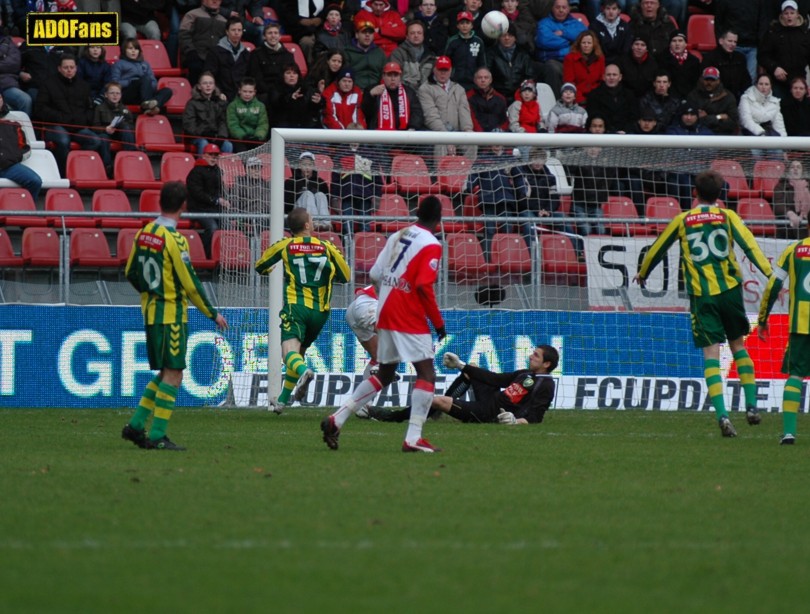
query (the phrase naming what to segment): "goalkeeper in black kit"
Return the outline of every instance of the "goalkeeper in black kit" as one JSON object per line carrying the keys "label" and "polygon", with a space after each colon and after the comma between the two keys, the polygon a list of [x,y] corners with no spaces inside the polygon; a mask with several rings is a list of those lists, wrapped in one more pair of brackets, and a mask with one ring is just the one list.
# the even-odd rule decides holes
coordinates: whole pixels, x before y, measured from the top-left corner
{"label": "goalkeeper in black kit", "polygon": [[[556,349],[547,345],[539,345],[529,357],[529,368],[500,374],[463,362],[457,355],[449,352],[443,355],[444,367],[461,369],[461,374],[447,390],[447,396],[435,396],[431,405],[431,414],[443,412],[463,422],[472,423],[498,423],[507,425],[540,423],[554,398],[555,384],[550,374],[558,365],[559,355]],[[388,410],[374,407],[369,410],[369,417],[381,421],[403,421],[409,419],[410,407],[399,410]],[[471,387],[475,400],[465,401],[460,399]]]}

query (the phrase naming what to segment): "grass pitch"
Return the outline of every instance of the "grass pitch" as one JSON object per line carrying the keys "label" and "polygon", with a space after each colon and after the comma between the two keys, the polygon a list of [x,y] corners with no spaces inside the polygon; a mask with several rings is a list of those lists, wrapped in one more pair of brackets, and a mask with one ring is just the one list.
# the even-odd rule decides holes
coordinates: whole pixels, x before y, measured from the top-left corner
{"label": "grass pitch", "polygon": [[807,518],[810,460],[810,420],[800,415],[797,446],[778,447],[782,416],[766,414],[760,427],[747,427],[743,416],[733,416],[740,437],[723,440],[711,414],[553,411],[541,426],[464,425],[447,418],[427,423],[425,436],[446,450],[437,455],[400,453],[404,425],[352,420],[342,433],[339,452],[328,451],[320,439],[319,420],[327,411],[291,410],[283,415],[207,409],[178,409],[170,426],[170,437],[189,448],[187,453],[141,451],[119,437],[130,410],[45,410],[0,411],[0,610],[6,612],[386,612],[711,612],[799,611],[810,601],[810,530]]}

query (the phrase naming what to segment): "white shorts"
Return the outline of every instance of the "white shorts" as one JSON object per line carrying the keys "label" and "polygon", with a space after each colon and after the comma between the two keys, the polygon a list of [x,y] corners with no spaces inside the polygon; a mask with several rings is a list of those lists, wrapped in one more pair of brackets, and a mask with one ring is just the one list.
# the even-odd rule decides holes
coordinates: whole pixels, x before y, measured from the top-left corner
{"label": "white shorts", "polygon": [[378,301],[364,294],[360,294],[347,308],[345,317],[348,324],[358,339],[362,342],[368,341],[377,334],[376,328]]}
{"label": "white shorts", "polygon": [[422,334],[406,333],[382,329],[378,333],[378,346],[377,359],[380,364],[397,364],[403,362],[414,363],[428,359],[433,360],[434,355],[432,336],[428,333]]}

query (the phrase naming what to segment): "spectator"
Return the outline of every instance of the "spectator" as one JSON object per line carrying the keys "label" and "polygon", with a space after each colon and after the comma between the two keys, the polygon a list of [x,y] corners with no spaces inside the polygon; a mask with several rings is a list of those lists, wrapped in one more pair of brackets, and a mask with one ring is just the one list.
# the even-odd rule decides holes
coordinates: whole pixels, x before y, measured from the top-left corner
{"label": "spectator", "polygon": [[674,95],[680,98],[685,98],[697,84],[701,74],[700,60],[688,51],[686,35],[681,30],[676,30],[671,36],[668,50],[661,53],[656,57],[658,67],[665,70],[670,74],[672,81],[671,89]]}
{"label": "spectator", "polygon": [[773,96],[770,77],[763,74],[758,77],[755,85],[748,88],[739,101],[739,120],[742,134],[751,136],[788,136],[780,108],[780,100]]}
{"label": "spectator", "polygon": [[212,73],[216,82],[229,101],[236,99],[239,84],[247,74],[250,57],[250,52],[242,42],[244,29],[241,18],[236,17],[229,17],[227,23],[225,34],[218,43],[209,53],[205,61],[206,70]]}
{"label": "spectator", "polygon": [[590,29],[580,33],[572,45],[570,50],[563,60],[563,77],[565,82],[572,83],[576,86],[576,103],[584,104],[588,94],[596,88],[602,81],[605,68],[605,58],[597,37]]}
{"label": "spectator", "polygon": [[138,33],[142,34],[146,39],[161,40],[162,36],[161,28],[156,20],[155,12],[164,12],[166,0],[135,0],[123,2],[121,9],[120,35],[123,39],[136,38]]}
{"label": "spectator", "polygon": [[122,100],[122,86],[115,81],[111,81],[105,85],[102,101],[95,108],[93,118],[93,125],[96,130],[101,132],[100,137],[106,142],[105,147],[108,151],[110,141],[120,141],[123,145],[123,150],[132,151],[136,150],[135,144],[134,121],[132,114]]}
{"label": "spectator", "polygon": [[608,131],[622,134],[631,129],[639,116],[637,99],[632,92],[623,85],[621,71],[616,64],[608,64],[605,69],[603,83],[590,93],[587,99],[587,107],[589,115],[597,115],[605,120]]}
{"label": "spectator", "polygon": [[35,202],[39,195],[42,185],[42,179],[34,170],[21,163],[30,155],[30,147],[23,130],[19,123],[8,117],[10,111],[4,100],[2,93],[0,93],[0,178],[7,179],[28,190]]}
{"label": "spectator", "polygon": [[532,80],[525,80],[520,86],[514,97],[514,102],[507,108],[507,116],[510,131],[516,133],[538,133],[547,131],[543,118],[542,110],[537,99],[536,83]]}
{"label": "spectator", "polygon": [[294,62],[283,68],[283,82],[280,88],[272,94],[269,106],[272,111],[272,125],[276,127],[303,128],[311,128],[320,127],[321,123],[322,94],[316,90],[312,90],[303,83],[299,66]]}
{"label": "spectator", "polygon": [[563,79],[563,59],[569,52],[570,46],[586,28],[581,22],[570,15],[570,8],[568,0],[554,0],[551,12],[548,16],[538,22],[535,39],[536,59],[542,64],[538,70],[538,76],[542,76],[542,80],[550,85],[555,95],[559,94]]}
{"label": "spectator", "polygon": [[778,97],[783,97],[788,94],[788,85],[791,79],[798,76],[805,76],[810,56],[810,32],[807,27],[807,21],[799,14],[797,3],[793,0],[786,0],[781,5],[782,9],[778,19],[772,23],[758,49],[758,60],[760,65],[772,79],[773,87]]}
{"label": "spectator", "polygon": [[33,105],[31,96],[20,88],[20,82],[22,75],[22,54],[11,37],[0,33],[0,92],[6,100],[11,109],[24,112],[31,117]]}
{"label": "spectator", "polygon": [[[683,101],[679,106],[677,114],[676,120],[666,128],[665,133],[671,135],[712,136],[714,133],[702,123],[699,122],[699,115],[697,107],[687,101]],[[691,179],[688,187],[691,191]]]}
{"label": "spectator", "polygon": [[[220,149],[216,144],[210,143],[204,146],[201,151],[201,158],[197,160],[187,177],[186,184],[188,192],[187,209],[189,213],[220,213],[224,210],[230,209],[230,204],[228,200],[222,197],[222,179],[219,164]],[[195,220],[201,227],[200,238],[208,257],[211,258],[211,243],[213,235],[221,226],[220,218],[208,217]]]}
{"label": "spectator", "polygon": [[122,86],[122,102],[127,105],[135,105],[139,104],[144,112],[151,115],[158,114],[172,96],[172,92],[170,88],[157,89],[157,79],[149,63],[144,60],[140,44],[137,39],[126,39],[122,46],[122,57],[112,66],[111,79]]}
{"label": "spectator", "polygon": [[307,61],[311,61],[318,31],[323,24],[327,8],[325,0],[313,0],[306,2],[300,2],[296,0],[282,0],[278,3],[279,15],[285,30],[300,47]]}
{"label": "spectator", "polygon": [[[456,5],[454,10],[449,12],[448,16],[449,20],[449,32],[451,37],[458,33],[458,13],[463,12],[469,13],[472,24],[472,32],[481,32],[481,23],[486,11],[482,10],[483,0],[462,0],[461,6]],[[488,4],[492,4],[488,0]]]}
{"label": "spectator", "polygon": [[316,61],[308,73],[307,78],[310,89],[319,91],[323,93],[328,86],[336,82],[348,66],[343,51],[334,50],[321,55]]}
{"label": "spectator", "polygon": [[535,43],[538,22],[549,15],[553,4],[553,0],[518,0],[518,19],[514,22],[517,30],[517,38],[522,41],[528,40],[527,48],[533,54],[536,52]]}
{"label": "spectator", "polygon": [[508,231],[508,225],[496,222],[493,218],[500,217],[517,217],[520,211],[518,203],[525,200],[528,196],[525,179],[511,157],[505,151],[502,145],[488,147],[476,162],[476,169],[468,176],[463,192],[471,194],[476,194],[484,215],[484,237],[481,245],[488,260],[491,256],[491,243],[495,233]]}
{"label": "spectator", "polygon": [[444,53],[448,39],[448,21],[446,16],[440,15],[437,11],[437,0],[421,0],[418,9],[414,14],[414,18],[423,22],[426,28],[425,35],[425,43],[429,50],[437,56]]}
{"label": "spectator", "polygon": [[[611,156],[608,151],[600,147],[586,147],[576,153],[569,162],[569,171],[573,181],[571,216],[581,218],[603,218],[601,204],[607,202],[608,198],[618,187],[617,166],[610,160]],[[577,223],[577,231],[579,235],[605,234],[604,226],[598,222],[588,219]],[[576,241],[575,246],[581,254],[581,242]]]}
{"label": "spectator", "polygon": [[78,76],[89,84],[91,89],[91,95],[95,104],[100,104],[106,84],[112,80],[112,67],[106,60],[106,52],[103,46],[94,45],[83,48],[80,52],[79,58],[77,63],[78,67]]}
{"label": "spectator", "polygon": [[35,105],[38,92],[43,83],[54,78],[58,73],[58,66],[62,56],[66,53],[73,55],[72,48],[68,47],[53,47],[49,49],[45,47],[35,46],[31,47],[24,42],[20,48],[22,55],[22,66],[18,76],[21,89],[30,96],[33,105]]}
{"label": "spectator", "polygon": [[632,8],[630,26],[634,35],[643,37],[647,43],[649,51],[653,56],[657,56],[668,48],[672,33],[679,27],[671,21],[667,11],[658,0],[640,0],[639,4]]}
{"label": "spectator", "polygon": [[[715,15],[715,32],[719,36],[724,32],[731,30],[737,33],[738,37],[736,50],[745,56],[749,78],[752,82],[757,76],[758,58],[758,46],[763,39],[768,29],[770,21],[770,13],[768,5],[773,0],[747,0],[743,3],[736,0],[714,0],[713,4]],[[722,70],[721,66],[714,64],[707,64],[703,66],[716,66]]]}
{"label": "spectator", "polygon": [[394,62],[389,62],[384,66],[383,71],[382,83],[366,89],[363,94],[362,107],[369,129],[378,130],[422,130],[424,126],[424,117],[417,93],[412,87],[402,83],[402,71],[399,65]]}
{"label": "spectator", "polygon": [[[266,213],[271,199],[270,172],[265,173],[262,160],[256,156],[252,156],[245,160],[245,174],[236,176],[232,192],[235,202],[239,202],[240,211],[257,216]],[[234,226],[249,235],[258,234],[259,228],[255,225],[256,220],[252,217],[229,220]]]}
{"label": "spectator", "polygon": [[233,150],[236,153],[257,147],[268,140],[269,126],[268,114],[265,105],[256,98],[256,83],[252,78],[246,77],[240,82],[237,97],[227,106],[226,117],[229,136],[234,140]]}
{"label": "spectator", "polygon": [[585,132],[585,128],[587,124],[588,112],[576,102],[577,94],[577,89],[575,85],[571,83],[565,83],[562,87],[561,95],[554,107],[550,111],[548,117],[548,131],[551,133],[576,133]]}
{"label": "spectator", "polygon": [[409,21],[406,25],[406,39],[390,54],[390,60],[402,67],[402,79],[403,83],[414,89],[418,89],[428,78],[432,73],[434,63],[437,56],[424,44],[425,24],[419,21]]}
{"label": "spectator", "polygon": [[808,181],[804,175],[802,161],[794,159],[788,162],[785,174],[779,181],[775,187],[772,202],[774,214],[777,219],[787,221],[786,225],[777,226],[777,236],[782,239],[797,240],[803,238],[803,234],[810,216],[810,191],[808,187]]}
{"label": "spectator", "polygon": [[601,9],[598,15],[590,22],[590,28],[597,36],[607,63],[614,63],[629,53],[633,35],[629,24],[621,18],[621,10],[617,0],[601,0]]}
{"label": "spectator", "polygon": [[688,95],[687,99],[698,111],[701,122],[715,134],[726,135],[739,134],[739,116],[736,98],[724,88],[720,80],[720,74],[716,67],[708,67],[703,70],[701,79],[695,89]]}
{"label": "spectator", "polygon": [[795,77],[790,84],[790,96],[781,99],[780,106],[788,136],[810,136],[810,99],[808,99],[808,88],[807,83],[803,77]]}
{"label": "spectator", "polygon": [[[440,56],[437,60],[431,78],[420,87],[418,94],[419,100],[423,111],[426,129],[434,131],[473,132],[473,125],[469,105],[465,91],[460,85],[451,81],[452,61],[446,56]],[[476,158],[477,148],[473,145],[465,146],[458,149],[453,145],[435,145],[434,150],[434,159],[447,155],[457,155],[458,151],[463,155],[472,160]]]}
{"label": "spectator", "polygon": [[[692,207],[694,178],[698,169],[694,167],[694,172],[689,172],[689,167],[694,161],[694,152],[688,149],[679,149],[674,151],[673,167],[682,169],[678,172],[668,173],[666,181],[669,193],[678,199],[681,210],[688,210]],[[713,136],[713,132],[699,121],[698,111],[697,107],[687,101],[683,101],[678,111],[679,119],[665,129],[665,134],[680,136]]]}
{"label": "spectator", "polygon": [[655,77],[653,84],[653,90],[644,95],[640,103],[641,112],[650,111],[655,115],[658,126],[664,129],[671,124],[676,115],[682,98],[677,98],[671,95],[671,80],[668,72],[664,70],[659,70]]}
{"label": "spectator", "polygon": [[331,214],[329,208],[329,188],[325,181],[319,177],[315,171],[315,155],[307,150],[300,154],[298,168],[294,168],[292,177],[286,180],[284,188],[285,196],[285,213],[289,213],[294,207],[305,208],[314,218],[315,231],[331,231],[331,224],[328,220]]}
{"label": "spectator", "polygon": [[632,134],[641,135],[656,135],[662,132],[661,128],[658,123],[656,115],[653,110],[643,108],[637,121]]}
{"label": "spectator", "polygon": [[398,45],[406,39],[406,27],[401,15],[396,10],[392,9],[388,0],[368,0],[365,6],[363,18],[372,22],[375,26],[374,42],[388,57]]}
{"label": "spectator", "polygon": [[71,142],[76,142],[81,149],[98,151],[106,168],[111,172],[111,160],[101,139],[88,127],[92,125],[94,107],[90,94],[90,85],[77,77],[77,66],[75,58],[72,54],[65,53],[60,58],[57,76],[41,83],[34,110],[34,119],[47,124],[44,134],[44,140],[53,142],[55,146],[53,151],[61,177],[66,177],[66,163]]}
{"label": "spectator", "polygon": [[[682,27],[686,25],[689,13],[688,10],[689,5],[696,4],[705,9],[707,4],[711,6],[712,0],[663,0],[662,4],[667,11],[677,22]],[[593,21],[597,16],[600,4],[605,5],[599,0],[581,0],[580,5],[581,11],[586,14],[589,20]],[[628,14],[632,8],[638,7],[638,0],[617,0],[618,9]]]}
{"label": "spectator", "polygon": [[509,28],[487,52],[487,67],[491,71],[493,79],[493,87],[508,100],[513,98],[520,84],[529,79],[534,80],[535,73],[532,59],[528,52],[518,46],[516,36],[517,31],[514,24],[510,24]]}
{"label": "spectator", "polygon": [[366,128],[366,121],[361,106],[363,99],[363,92],[354,83],[353,72],[349,67],[340,71],[339,78],[324,90],[323,95],[325,104],[322,121],[324,128],[344,130],[353,124]]}
{"label": "spectator", "polygon": [[367,18],[365,11],[359,11],[354,20],[355,36],[345,51],[348,67],[353,69],[356,85],[362,89],[375,85],[379,82],[382,75],[382,69],[386,62],[386,55],[374,42],[375,24]]}
{"label": "spectator", "polygon": [[725,88],[729,91],[738,99],[742,94],[753,82],[748,70],[745,56],[737,50],[738,34],[731,30],[726,30],[719,35],[717,48],[704,53],[701,65],[702,69],[713,66],[719,69]]}
{"label": "spectator", "polygon": [[336,4],[330,4],[325,8],[324,15],[324,20],[322,26],[315,32],[315,40],[312,55],[312,64],[316,63],[324,56],[336,51],[341,53],[350,43],[350,35],[343,26],[340,6]]}
{"label": "spectator", "polygon": [[200,76],[198,84],[194,87],[191,98],[187,103],[182,118],[183,131],[187,137],[192,139],[198,154],[203,154],[206,146],[210,143],[214,143],[218,146],[216,152],[233,153],[233,144],[227,140],[229,135],[227,125],[227,100],[217,87],[213,75],[206,71]]}
{"label": "spectator", "polygon": [[[259,99],[266,105],[270,104],[270,96],[280,88],[283,80],[283,67],[295,62],[293,54],[280,43],[280,28],[279,24],[271,22],[264,27],[263,34],[264,42],[249,55],[247,75],[254,79],[257,85]],[[274,108],[269,107],[272,113]]]}
{"label": "spectator", "polygon": [[506,113],[508,104],[504,96],[497,92],[492,86],[492,75],[486,67],[477,69],[474,78],[475,87],[467,92],[467,96],[470,108],[474,132],[497,132],[508,131],[509,125]]}
{"label": "spectator", "polygon": [[179,26],[178,38],[181,58],[183,66],[188,70],[190,83],[196,83],[204,69],[208,53],[217,45],[219,40],[224,36],[227,20],[219,11],[223,0],[201,0],[201,6],[185,13]]}
{"label": "spectator", "polygon": [[546,165],[549,154],[547,150],[534,147],[529,150],[529,163],[519,168],[525,183],[525,190],[526,198],[519,203],[518,213],[520,217],[528,217],[533,221],[521,225],[521,230],[527,244],[531,247],[535,234],[534,227],[539,218],[555,215],[559,207],[559,200],[556,195],[556,178]]}
{"label": "spectator", "polygon": [[[354,225],[354,232],[370,230],[369,220],[382,193],[382,172],[379,161],[382,152],[372,150],[370,146],[352,142],[340,158],[340,171],[333,172],[333,206],[345,215],[362,216],[365,221],[347,222],[344,227],[348,233],[350,226]],[[347,126],[347,130],[363,130],[363,126],[355,123]]]}
{"label": "spectator", "polygon": [[473,26],[473,15],[469,12],[463,11],[457,14],[457,22],[458,32],[448,40],[445,55],[450,58],[453,65],[453,80],[467,90],[474,88],[474,77],[476,70],[486,66],[486,54],[483,40],[474,33]]}
{"label": "spectator", "polygon": [[658,70],[657,61],[649,54],[647,42],[642,36],[634,35],[629,54],[625,55],[618,63],[623,76],[623,84],[639,98],[643,97],[651,89],[654,78]]}

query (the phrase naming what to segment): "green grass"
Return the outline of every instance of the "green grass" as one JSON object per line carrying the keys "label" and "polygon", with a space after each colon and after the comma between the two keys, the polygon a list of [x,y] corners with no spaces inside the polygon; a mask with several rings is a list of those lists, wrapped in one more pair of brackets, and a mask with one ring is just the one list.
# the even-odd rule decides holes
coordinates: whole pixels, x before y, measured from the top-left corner
{"label": "green grass", "polygon": [[343,431],[340,451],[330,452],[320,440],[318,421],[325,411],[293,410],[283,414],[178,409],[169,428],[172,438],[190,448],[187,453],[141,451],[119,437],[130,410],[45,410],[0,411],[0,612],[131,612],[142,611],[225,612],[682,612],[772,612],[804,609],[810,599],[810,523],[807,518],[810,466],[810,420],[800,416],[798,444],[792,448],[777,446],[782,417],[768,414],[760,427],[748,427],[741,415],[734,418],[740,437],[723,440],[710,414],[555,411],[539,426],[464,425],[447,418],[426,424],[426,436],[446,450],[436,455],[400,453],[404,425],[352,420]]}

